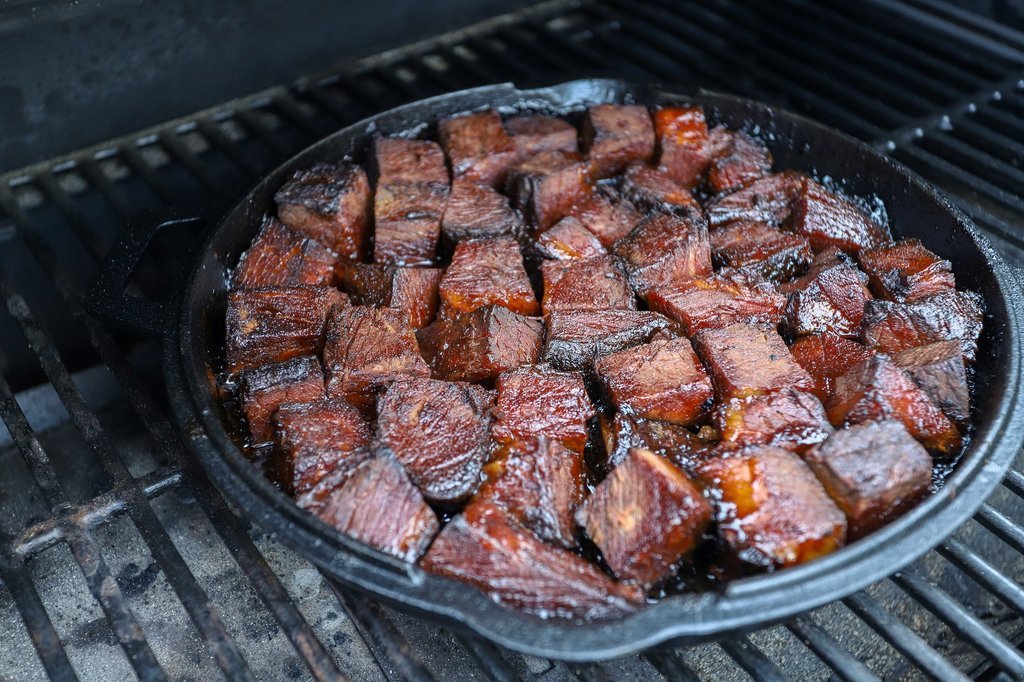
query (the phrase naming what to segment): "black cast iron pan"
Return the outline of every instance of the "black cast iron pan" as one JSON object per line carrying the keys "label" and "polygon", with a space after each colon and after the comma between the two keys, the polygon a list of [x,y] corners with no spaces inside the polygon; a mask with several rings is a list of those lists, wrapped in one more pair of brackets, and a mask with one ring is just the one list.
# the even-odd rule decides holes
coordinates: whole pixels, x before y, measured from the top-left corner
{"label": "black cast iron pan", "polygon": [[[1021,446],[1024,417],[1018,410],[1021,395],[1024,306],[1019,282],[968,219],[906,168],[865,145],[812,121],[747,100],[703,91],[688,94],[614,80],[580,80],[542,89],[520,90],[508,83],[448,94],[388,111],[341,130],[302,152],[262,179],[209,233],[173,304],[151,304],[124,296],[125,285],[152,235],[169,224],[191,221],[192,215],[138,224],[113,251],[90,298],[93,310],[124,324],[162,334],[167,385],[180,432],[213,480],[239,511],[342,582],[443,625],[475,632],[500,644],[532,655],[582,661],[620,656],[666,642],[695,642],[765,625],[845,596],[896,571],[929,550],[969,517],[997,485]],[[227,274],[254,236],[263,215],[273,210],[272,194],[294,170],[346,156],[362,162],[370,139],[376,134],[429,134],[438,118],[491,106],[504,112],[535,111],[572,116],[592,104],[634,102],[650,105],[689,103],[703,104],[710,121],[757,134],[770,146],[778,169],[795,169],[834,179],[850,194],[882,199],[897,237],[917,237],[933,251],[953,262],[959,287],[982,292],[988,310],[975,373],[974,432],[961,462],[942,488],[895,523],[823,559],[776,573],[735,580],[720,593],[671,596],[621,620],[587,623],[537,619],[501,607],[472,587],[426,574],[348,538],[298,508],[251,464],[232,440],[215,385],[223,334]]]}

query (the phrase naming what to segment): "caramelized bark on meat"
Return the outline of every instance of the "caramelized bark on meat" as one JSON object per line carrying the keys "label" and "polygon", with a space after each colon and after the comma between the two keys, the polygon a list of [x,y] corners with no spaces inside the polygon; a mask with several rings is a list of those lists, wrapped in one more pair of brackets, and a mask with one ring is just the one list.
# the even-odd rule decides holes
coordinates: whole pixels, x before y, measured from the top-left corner
{"label": "caramelized bark on meat", "polygon": [[484,469],[486,478],[471,505],[484,500],[498,505],[542,540],[561,547],[570,548],[577,546],[573,515],[584,498],[584,464],[582,452],[570,450],[557,441],[541,436],[535,439],[501,447]]}
{"label": "caramelized bark on meat", "polygon": [[631,448],[640,448],[653,451],[668,458],[678,466],[689,469],[694,462],[707,458],[718,442],[713,428],[705,427],[695,433],[685,426],[675,423],[641,419],[618,412],[612,417],[603,414],[600,419],[600,430],[604,448],[605,458],[600,467],[603,471],[609,471],[623,462]]}
{"label": "caramelized bark on meat", "polygon": [[524,267],[518,243],[510,237],[463,241],[457,245],[451,262],[440,284],[440,294],[444,309],[451,313],[465,313],[490,304],[497,304],[524,315],[533,315],[539,313],[540,309]]}
{"label": "caramelized bark on meat", "polygon": [[488,453],[491,397],[486,390],[478,386],[418,378],[398,378],[389,384],[379,397],[377,403],[377,435],[380,441],[389,447],[412,481],[427,500],[439,503],[454,503],[467,497],[474,492],[479,482],[481,470]]}
{"label": "caramelized bark on meat", "polygon": [[876,355],[861,363],[836,380],[832,397],[827,404],[829,419],[834,425],[857,424],[872,420],[893,419],[900,421],[912,435],[928,449],[941,456],[953,456],[960,448],[961,436],[956,426],[914,381],[907,372],[882,355]]}
{"label": "caramelized bark on meat", "polygon": [[712,227],[719,227],[735,221],[762,222],[777,226],[783,224],[789,219],[794,203],[800,194],[803,178],[800,174],[790,171],[766,175],[751,182],[743,187],[728,193],[715,195],[706,206],[707,219]]}
{"label": "caramelized bark on meat", "polygon": [[700,107],[668,107],[656,110],[653,114],[653,118],[659,153],[659,164],[677,181],[687,187],[694,187],[704,173],[710,160],[709,135],[703,111]]}
{"label": "caramelized bark on meat", "polygon": [[435,182],[377,184],[374,199],[375,232],[374,262],[397,265],[430,265],[436,256],[443,210],[449,193],[449,185]]}
{"label": "caramelized bark on meat", "polygon": [[748,283],[741,278],[716,275],[709,278],[693,279],[668,290],[654,289],[647,294],[647,302],[650,308],[680,323],[688,336],[703,330],[719,328],[741,322],[760,324],[774,327],[780,322],[786,298],[768,286]]}
{"label": "caramelized bark on meat", "polygon": [[709,488],[715,504],[719,535],[734,555],[743,562],[769,568],[780,568],[807,562],[825,555],[843,546],[846,538],[846,520],[808,466],[794,453],[775,447],[756,447],[736,454],[707,461],[698,465],[700,476]]}
{"label": "caramelized bark on meat", "polygon": [[326,245],[342,258],[357,260],[366,252],[371,222],[371,189],[365,172],[357,165],[342,163],[319,163],[307,169],[296,171],[275,195],[279,218],[288,227]]}
{"label": "caramelized bark on meat", "polygon": [[687,187],[681,184],[663,168],[654,167],[646,164],[634,164],[628,167],[622,178],[622,194],[638,208],[644,211],[669,211],[688,208],[699,210],[699,205]]}
{"label": "caramelized bark on meat", "polygon": [[629,235],[615,243],[614,251],[623,261],[631,284],[640,296],[644,296],[652,289],[671,289],[688,280],[710,276],[713,272],[711,260],[710,242],[706,223],[698,213],[682,215],[659,213],[650,216],[641,221]]}
{"label": "caramelized bark on meat", "polygon": [[433,377],[441,380],[478,382],[491,380],[501,373],[526,365],[534,364],[538,361],[543,343],[543,322],[539,319],[522,316],[501,306],[491,305],[478,308],[472,312],[438,318],[433,324],[418,333],[419,344],[423,356],[431,367]]}
{"label": "caramelized bark on meat", "polygon": [[291,230],[275,218],[266,217],[258,234],[250,246],[242,256],[232,276],[233,289],[277,286],[324,285],[330,283],[337,255],[321,243]]}
{"label": "caramelized bark on meat", "polygon": [[546,230],[568,214],[572,208],[589,190],[586,179],[586,167],[580,155],[574,152],[548,151],[539,153],[511,167],[508,172],[508,192],[517,207],[536,231]]}
{"label": "caramelized bark on meat", "polygon": [[684,424],[690,424],[701,416],[712,400],[712,386],[707,374],[686,338],[660,339],[599,358],[594,364],[595,373],[601,380],[611,402],[621,411],[644,418]]}
{"label": "caramelized bark on meat", "polygon": [[829,422],[822,402],[812,394],[788,389],[783,389],[775,393],[732,399],[720,405],[714,412],[714,422],[722,441],[742,446],[755,445],[774,445],[799,452],[826,439],[834,430]]}
{"label": "caramelized bark on meat", "polygon": [[341,400],[324,399],[313,402],[283,404],[275,414],[275,448],[270,465],[274,477],[290,494],[301,495],[307,493],[330,473],[342,480],[361,463],[371,457],[370,447],[372,434],[369,425],[355,408]]}
{"label": "caramelized bark on meat", "polygon": [[609,256],[565,261],[547,261],[542,264],[543,290],[542,310],[546,314],[556,311],[609,310],[615,309],[631,310],[636,308],[634,295],[624,275]]}
{"label": "caramelized bark on meat", "polygon": [[652,159],[655,149],[655,135],[650,115],[645,106],[604,104],[590,107],[584,119],[581,131],[581,144],[588,157],[589,171],[591,179],[607,178],[619,174],[630,164],[637,161],[646,162]]}
{"label": "caramelized bark on meat", "polygon": [[835,380],[846,373],[856,365],[871,357],[875,353],[871,349],[853,340],[829,333],[800,337],[790,347],[790,351],[796,361],[810,374],[814,381],[813,393],[823,402],[827,402],[832,394]]}
{"label": "caramelized bark on meat", "polygon": [[738,221],[711,231],[710,240],[715,265],[732,268],[757,277],[776,282],[785,282],[803,273],[812,261],[813,252],[806,237],[782,231],[766,223]]}
{"label": "caramelized bark on meat", "polygon": [[961,427],[965,427],[970,419],[970,391],[963,358],[959,344],[954,341],[943,341],[905,350],[893,355],[892,359],[895,364],[907,371],[913,380],[949,418]]}
{"label": "caramelized bark on meat", "polygon": [[825,269],[814,269],[802,278],[783,287],[789,295],[782,326],[791,337],[813,334],[830,333],[854,338],[859,335],[866,305],[872,298],[862,273],[853,266],[838,264]]}
{"label": "caramelized bark on meat", "polygon": [[597,237],[604,247],[609,248],[617,241],[630,233],[643,216],[626,200],[608,187],[600,187],[582,197],[572,209],[569,214],[576,218],[592,233]]}
{"label": "caramelized bark on meat", "polygon": [[711,374],[716,396],[720,401],[773,392],[787,387],[806,392],[813,388],[813,378],[794,360],[782,338],[773,330],[758,325],[739,323],[720,329],[706,330],[699,333],[693,338],[694,347]]}
{"label": "caramelized bark on meat", "polygon": [[617,310],[555,312],[545,317],[546,336],[543,359],[559,369],[580,370],[599,357],[649,341],[659,332],[669,327],[669,321],[659,314],[647,311]]}
{"label": "caramelized bark on meat", "polygon": [[405,268],[378,264],[344,263],[336,270],[336,276],[355,304],[395,308],[406,312],[413,328],[419,329],[431,323],[437,311],[439,301],[438,288],[443,272],[441,268]]}
{"label": "caramelized bark on meat", "polygon": [[517,154],[513,139],[506,131],[498,112],[490,110],[482,112],[458,116],[442,120],[438,126],[439,137],[450,162],[453,177],[474,180],[497,188],[503,185],[508,167],[515,161]]}
{"label": "caramelized bark on meat", "polygon": [[500,603],[537,616],[591,619],[616,617],[638,610],[644,596],[638,588],[618,584],[590,563],[571,552],[544,543],[508,516],[500,507],[487,503],[473,504],[444,527],[421,562],[426,571],[475,586]]}
{"label": "caramelized bark on meat", "polygon": [[853,255],[862,249],[876,247],[886,242],[889,237],[887,229],[878,223],[850,200],[809,178],[803,178],[799,195],[794,203],[789,225],[795,232],[807,236],[816,251],[833,246]]}
{"label": "caramelized bark on meat", "polygon": [[698,487],[681,471],[667,460],[648,450],[632,449],[626,459],[607,476],[577,513],[577,520],[600,550],[605,561],[618,579],[648,588],[673,574],[675,563],[696,547],[711,520],[712,508]]}
{"label": "caramelized bark on meat", "polygon": [[253,445],[270,442],[273,436],[272,418],[277,408],[286,403],[317,401],[325,396],[323,371],[318,360],[311,356],[301,356],[285,361],[248,370],[240,375],[241,400]]}
{"label": "caramelized bark on meat", "polygon": [[804,457],[831,497],[847,517],[850,538],[855,539],[876,530],[904,513],[926,494],[931,484],[932,461],[927,452],[897,420],[866,423],[837,431],[824,442],[805,453]]}
{"label": "caramelized bark on meat", "polygon": [[434,141],[387,137],[374,140],[374,161],[376,169],[378,185],[433,183],[444,185],[449,184],[448,171],[446,167],[444,154],[439,145]]}
{"label": "caramelized bark on meat", "polygon": [[228,292],[225,351],[227,370],[232,373],[270,363],[279,362],[301,355],[318,354],[322,346],[326,319],[332,305],[348,306],[346,295],[331,287],[267,287]]}
{"label": "caramelized bark on meat", "polygon": [[493,237],[510,237],[520,235],[523,231],[522,223],[519,217],[512,209],[507,199],[488,185],[468,180],[457,180],[453,185],[444,210],[441,226],[442,233],[448,244],[452,244],[469,239]]}
{"label": "caramelized bark on meat", "polygon": [[542,257],[547,259],[562,260],[593,258],[606,255],[607,251],[598,238],[584,226],[580,220],[568,215],[536,238],[536,244],[537,250]]}
{"label": "caramelized bark on meat", "polygon": [[959,343],[966,362],[973,363],[977,350],[977,343],[982,327],[984,308],[981,296],[973,292],[947,291],[928,298],[904,304],[877,300],[870,302],[865,309],[861,339],[878,352],[889,354],[939,341],[953,340]]}
{"label": "caramelized bark on meat", "polygon": [[708,184],[714,192],[718,193],[739,188],[767,174],[771,169],[772,157],[767,148],[759,141],[742,132],[732,132],[720,127],[711,132],[712,139],[709,145],[713,151],[707,174]]}
{"label": "caramelized bark on meat", "polygon": [[955,279],[950,262],[942,259],[927,249],[915,238],[891,244],[863,250],[858,253],[858,260],[869,277],[871,290],[880,298],[901,302],[910,302],[932,296],[955,288]]}
{"label": "caramelized bark on meat", "polygon": [[516,150],[518,159],[525,159],[544,151],[578,152],[577,132],[574,126],[561,118],[539,115],[525,115],[511,118],[505,121],[506,130],[511,134]]}
{"label": "caramelized bark on meat", "polygon": [[587,420],[595,414],[582,377],[579,373],[557,372],[541,366],[534,366],[500,374],[497,383],[498,394],[494,411],[493,439],[502,444],[523,443],[541,435],[556,440],[572,451],[583,452],[587,438]]}
{"label": "caramelized bark on meat", "polygon": [[327,374],[327,391],[333,397],[341,397],[360,409],[372,407],[374,400],[374,388],[399,376],[429,377],[430,370],[419,353],[416,337],[404,312],[396,309],[355,306],[348,308],[333,307],[328,320],[323,358]]}

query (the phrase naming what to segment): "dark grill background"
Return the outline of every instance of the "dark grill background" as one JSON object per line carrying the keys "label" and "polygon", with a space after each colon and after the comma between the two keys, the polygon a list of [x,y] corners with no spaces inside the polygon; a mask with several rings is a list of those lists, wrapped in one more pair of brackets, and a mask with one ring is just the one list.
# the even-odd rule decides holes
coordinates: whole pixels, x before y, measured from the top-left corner
{"label": "dark grill background", "polygon": [[[783,625],[715,644],[657,652],[596,665],[572,666],[525,657],[418,622],[326,581],[313,567],[234,516],[183,450],[167,421],[156,344],[121,336],[85,315],[82,298],[107,250],[129,217],[144,209],[192,199],[221,210],[281,159],[342,125],[400,103],[445,91],[504,80],[530,85],[587,75],[617,75],[735,92],[797,110],[876,145],[938,185],[983,228],[1009,261],[1024,266],[1024,35],[935,0],[848,2],[609,2],[552,3],[314,77],[7,175],[0,182],[0,364],[0,500],[0,633],[0,677],[74,679],[259,677],[497,679],[797,678],[1024,679],[1024,481],[1022,457],[996,494],[941,547],[896,576]],[[169,286],[181,245],[169,238],[139,270],[139,291],[157,294]]]}

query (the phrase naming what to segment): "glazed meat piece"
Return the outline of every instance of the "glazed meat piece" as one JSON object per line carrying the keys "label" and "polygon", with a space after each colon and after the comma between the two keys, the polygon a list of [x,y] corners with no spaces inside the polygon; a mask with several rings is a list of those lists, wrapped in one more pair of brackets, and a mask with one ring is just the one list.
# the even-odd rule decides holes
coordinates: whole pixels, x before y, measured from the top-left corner
{"label": "glazed meat piece", "polygon": [[299,504],[339,531],[380,551],[408,562],[414,562],[424,553],[441,526],[436,516],[397,462],[390,455],[382,455],[364,462],[343,480],[335,476],[328,476],[317,486],[330,487],[329,491],[315,489],[299,500]]}
{"label": "glazed meat piece", "polygon": [[739,188],[767,174],[771,169],[772,157],[767,148],[759,141],[742,132],[732,132],[720,127],[711,132],[711,141],[709,145],[713,151],[707,174],[708,184],[714,192],[719,193]]}
{"label": "glazed meat piece", "polygon": [[885,356],[875,355],[851,369],[848,373],[836,379],[833,394],[827,405],[829,419],[835,425],[854,424],[883,419],[894,419],[902,422],[910,434],[938,456],[952,456],[960,449],[961,436],[957,428],[925,392],[916,385],[910,375]]}
{"label": "glazed meat piece", "polygon": [[801,391],[810,391],[813,387],[812,377],[794,360],[782,338],[773,330],[757,325],[740,323],[719,329],[702,331],[693,337],[694,347],[711,374],[716,396],[720,402],[790,388]]}
{"label": "glazed meat piece", "polygon": [[892,361],[907,372],[913,380],[944,413],[959,426],[964,427],[968,424],[970,417],[970,391],[963,358],[959,344],[954,341],[943,341],[905,350],[892,356]]}
{"label": "glazed meat piece", "polygon": [[506,444],[522,443],[542,435],[558,441],[570,450],[582,453],[587,441],[587,420],[595,414],[582,377],[579,373],[558,372],[541,366],[534,366],[500,374],[497,383],[498,395],[495,406],[492,438],[499,443]]}
{"label": "glazed meat piece", "polygon": [[701,416],[712,400],[712,386],[709,378],[687,339],[688,338],[659,339],[602,357],[594,362],[594,371],[601,381],[611,402],[622,412],[644,418],[684,424],[690,424]]}
{"label": "glazed meat piece", "polygon": [[594,360],[605,355],[649,341],[658,333],[668,328],[670,322],[661,315],[647,311],[618,310],[555,312],[545,317],[546,335],[543,360],[560,369],[571,370],[581,370]]}
{"label": "glazed meat piece", "polygon": [[751,284],[742,278],[716,275],[709,278],[692,279],[666,291],[656,289],[648,292],[647,301],[650,309],[661,313],[681,324],[687,335],[693,335],[702,330],[719,328],[741,322],[760,324],[773,327],[781,320],[786,298],[768,286]]}
{"label": "glazed meat piece", "polygon": [[379,264],[345,263],[337,267],[336,276],[355,304],[360,305],[396,308],[406,313],[413,328],[419,329],[431,323],[437,311],[439,299],[438,288],[443,272],[441,268],[405,268]]}
{"label": "glazed meat piece", "polygon": [[252,444],[260,444],[270,442],[273,436],[272,418],[276,410],[285,403],[310,402],[321,399],[325,396],[323,371],[318,360],[311,356],[301,356],[282,362],[255,368],[242,373],[240,377],[241,401],[249,428]]}
{"label": "glazed meat piece", "polygon": [[589,190],[586,180],[586,168],[581,156],[574,152],[549,151],[542,152],[511,167],[508,173],[508,192],[515,204],[536,231],[546,230],[568,214],[572,208]]}
{"label": "glazed meat piece", "polygon": [[719,227],[735,221],[763,222],[776,226],[782,225],[789,219],[794,203],[800,194],[803,178],[800,174],[788,171],[768,175],[753,181],[741,188],[725,194],[720,194],[711,199],[706,206],[706,216],[712,228]]}
{"label": "glazed meat piece", "polygon": [[645,106],[636,105],[619,105],[605,104],[590,107],[584,119],[580,137],[582,148],[587,153],[591,179],[607,178],[619,174],[630,164],[637,161],[646,162],[652,159],[655,149],[655,136],[651,118]]}
{"label": "glazed meat piece", "polygon": [[700,207],[687,187],[681,184],[663,168],[652,167],[646,164],[632,164],[627,169],[621,180],[622,194],[638,208],[643,211],[669,211],[687,208],[700,211]]}
{"label": "glazed meat piece", "polygon": [[773,445],[800,452],[826,439],[833,431],[821,401],[812,394],[788,389],[783,389],[775,393],[732,399],[720,405],[714,412],[714,423],[723,442],[744,446],[753,445]]}
{"label": "glazed meat piece", "polygon": [[629,202],[607,187],[600,187],[582,197],[572,209],[569,214],[578,219],[591,233],[595,235],[605,248],[609,248],[618,240],[628,235],[643,217]]}
{"label": "glazed meat piece", "polygon": [[227,301],[225,355],[227,370],[232,373],[270,363],[279,362],[301,355],[318,354],[322,346],[325,322],[332,305],[348,306],[348,301],[344,294],[331,287],[269,287],[229,292]]}
{"label": "glazed meat piece", "polygon": [[856,341],[828,333],[801,337],[790,346],[790,351],[796,361],[810,374],[814,381],[813,393],[823,402],[827,402],[832,395],[835,379],[845,374],[856,365],[871,357],[875,352]]}
{"label": "glazed meat piece", "polygon": [[258,234],[248,249],[242,256],[232,275],[232,289],[267,287],[285,287],[305,285],[318,286],[330,283],[337,256],[328,248],[319,242],[288,229],[284,224],[272,217],[266,217]]}
{"label": "glazed meat piece", "polygon": [[608,310],[616,309],[631,310],[636,308],[634,295],[624,275],[609,256],[595,258],[560,261],[547,261],[542,264],[543,290],[542,310],[546,314],[556,311]]}
{"label": "glazed meat piece", "polygon": [[590,258],[607,255],[607,251],[597,237],[585,227],[579,219],[568,215],[536,238],[537,249],[541,256],[546,259],[563,260]]}
{"label": "glazed meat piece", "polygon": [[374,262],[403,266],[428,265],[432,263],[436,255],[441,226],[442,215],[449,192],[448,184],[423,182],[419,183],[378,183],[374,198],[375,233]]}
{"label": "glazed meat piece", "polygon": [[577,512],[577,520],[600,550],[605,561],[618,579],[648,588],[673,574],[674,564],[698,545],[712,518],[712,508],[698,487],[670,462],[648,450],[632,449],[624,461],[611,472]]}
{"label": "glazed meat piece", "polygon": [[880,298],[901,302],[910,302],[932,296],[955,288],[955,278],[949,261],[941,259],[922,245],[918,239],[911,239],[860,251],[857,256],[862,268],[868,274],[872,291]]}
{"label": "glazed meat piece", "polygon": [[440,294],[444,309],[450,313],[466,313],[486,305],[497,304],[524,315],[536,315],[540,309],[523,265],[523,259],[517,242],[509,237],[464,241],[457,245],[450,264],[440,284]]}
{"label": "glazed meat piece", "polygon": [[520,235],[523,231],[521,220],[511,208],[507,199],[488,185],[468,180],[457,180],[453,185],[444,210],[441,225],[442,234],[449,245],[465,240],[492,237],[510,237]]}
{"label": "glazed meat piece", "polygon": [[450,184],[444,154],[439,145],[432,141],[389,137],[375,139],[373,159],[376,168],[378,185],[433,183],[443,185]]}
{"label": "glazed meat piece", "polygon": [[927,452],[898,421],[880,421],[866,423],[837,431],[824,442],[808,451],[804,457],[830,496],[847,517],[849,537],[855,539],[874,531],[903,514],[928,492],[931,483],[932,461]]}
{"label": "glazed meat piece", "polygon": [[865,310],[861,338],[869,346],[879,352],[889,354],[939,341],[953,340],[959,343],[966,362],[973,363],[977,350],[977,343],[982,327],[984,308],[982,297],[975,292],[949,291],[928,298],[905,304],[876,300],[869,303]]}
{"label": "glazed meat piece", "polygon": [[479,588],[499,603],[539,616],[590,619],[611,618],[635,611],[642,605],[643,595],[638,588],[618,584],[594,566],[573,553],[544,543],[512,519],[498,506],[486,503],[473,504],[444,527],[421,562],[421,566],[430,573],[458,580]]}
{"label": "glazed meat piece", "polygon": [[600,416],[600,428],[605,454],[602,470],[609,471],[623,462],[632,448],[646,449],[668,458],[678,466],[688,468],[695,462],[706,458],[713,451],[717,441],[712,429],[705,427],[696,433],[684,426],[674,423],[641,419],[618,412],[612,418],[605,415]]}
{"label": "glazed meat piece", "polygon": [[710,276],[713,272],[711,260],[710,243],[706,223],[699,214],[693,213],[682,215],[659,213],[650,216],[641,221],[629,235],[615,243],[614,251],[622,260],[631,284],[638,294],[643,296],[652,289],[668,290],[690,279]]}
{"label": "glazed meat piece", "polygon": [[807,236],[816,251],[832,246],[854,255],[861,249],[879,246],[889,239],[888,231],[860,208],[841,195],[808,178],[803,178],[799,195],[794,203],[789,225],[795,232]]}
{"label": "glazed meat piece", "polygon": [[566,121],[557,117],[538,115],[526,115],[511,118],[505,121],[505,128],[511,134],[516,150],[518,159],[525,159],[545,151],[578,152],[577,133],[575,127]]}
{"label": "glazed meat piece", "polygon": [[738,221],[711,231],[710,240],[714,265],[732,268],[759,278],[776,282],[785,282],[805,272],[813,259],[813,252],[806,237],[782,231],[766,223]]}
{"label": "glazed meat piece", "polygon": [[386,387],[377,400],[377,435],[379,440],[390,448],[424,498],[435,503],[452,504],[467,497],[474,492],[479,482],[482,467],[488,455],[490,407],[492,398],[487,390],[475,385],[416,378],[397,378]]}
{"label": "glazed meat piece", "polygon": [[808,562],[842,547],[846,538],[846,520],[808,466],[794,453],[775,447],[757,447],[732,455],[709,460],[698,465],[700,476],[709,488],[714,503],[719,535],[734,555],[744,562],[768,568],[780,568]]}
{"label": "glazed meat piece", "polygon": [[274,416],[275,430],[275,449],[269,466],[277,481],[290,493],[300,495],[307,493],[329,474],[334,474],[341,480],[361,463],[371,457],[370,447],[372,434],[369,425],[355,408],[342,400],[325,399],[314,402],[292,403],[281,405]]}
{"label": "glazed meat piece", "polygon": [[503,185],[508,167],[515,161],[517,155],[515,143],[505,129],[500,116],[497,111],[489,110],[483,112],[468,114],[442,120],[437,127],[440,141],[449,159],[453,178],[463,178],[476,181],[498,188]]}
{"label": "glazed meat piece", "polygon": [[694,187],[707,168],[710,156],[708,127],[701,107],[667,107],[654,111],[653,118],[659,153],[659,165],[665,169],[671,177],[686,187]]}
{"label": "glazed meat piece", "polygon": [[358,260],[366,251],[371,223],[371,190],[365,171],[357,165],[342,163],[319,163],[307,169],[296,171],[275,195],[278,217],[288,227],[331,248],[340,258]]}
{"label": "glazed meat piece", "polygon": [[355,306],[348,308],[334,307],[328,319],[323,357],[327,375],[327,391],[333,397],[341,397],[360,409],[372,407],[374,400],[374,388],[399,376],[430,377],[430,370],[419,353],[416,337],[405,314],[398,309]]}
{"label": "glazed meat piece", "polygon": [[501,306],[491,305],[481,307],[471,312],[439,318],[430,326],[418,333],[419,345],[423,356],[431,367],[433,377],[441,380],[478,382],[492,380],[501,373],[526,365],[534,364],[538,361],[543,343],[543,323],[540,319],[521,316]]}
{"label": "glazed meat piece", "polygon": [[802,278],[782,287],[789,295],[782,326],[791,337],[813,334],[830,333],[854,338],[859,335],[866,305],[872,298],[866,284],[864,275],[854,267],[844,264],[839,264],[823,269],[814,269]]}
{"label": "glazed meat piece", "polygon": [[482,500],[498,505],[543,541],[571,549],[577,545],[573,515],[584,498],[584,464],[582,452],[570,450],[557,441],[541,436],[533,440],[502,446],[485,468],[486,479],[471,504],[477,504]]}

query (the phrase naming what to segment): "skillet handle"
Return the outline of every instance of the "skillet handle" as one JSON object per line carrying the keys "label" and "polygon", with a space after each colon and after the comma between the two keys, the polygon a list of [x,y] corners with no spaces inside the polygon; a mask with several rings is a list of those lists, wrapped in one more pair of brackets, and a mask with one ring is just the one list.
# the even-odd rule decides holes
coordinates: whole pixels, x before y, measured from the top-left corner
{"label": "skillet handle", "polygon": [[164,229],[183,226],[196,234],[209,224],[204,212],[194,206],[178,206],[143,211],[130,219],[126,227],[105,258],[98,276],[88,291],[85,303],[90,312],[100,318],[144,336],[159,337],[165,330],[168,313],[177,294],[180,272],[169,272],[169,296],[161,300],[154,300],[130,291],[132,278],[156,235]]}

